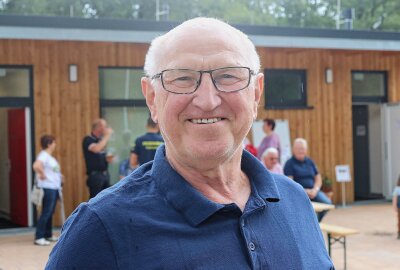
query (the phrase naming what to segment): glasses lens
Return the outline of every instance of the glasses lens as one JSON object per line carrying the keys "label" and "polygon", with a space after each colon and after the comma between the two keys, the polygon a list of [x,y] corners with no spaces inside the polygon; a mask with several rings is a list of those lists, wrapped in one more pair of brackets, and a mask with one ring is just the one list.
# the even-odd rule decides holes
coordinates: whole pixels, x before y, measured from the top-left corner
{"label": "glasses lens", "polygon": [[250,72],[248,68],[242,67],[231,67],[227,68],[223,68],[212,71],[212,76],[215,83],[219,91],[230,92],[237,91],[245,88],[249,85],[250,79]]}
{"label": "glasses lens", "polygon": [[167,70],[162,72],[162,77],[164,88],[168,91],[181,94],[193,92],[196,88],[198,82],[200,78],[200,73],[196,71],[192,70],[177,69],[175,70]]}

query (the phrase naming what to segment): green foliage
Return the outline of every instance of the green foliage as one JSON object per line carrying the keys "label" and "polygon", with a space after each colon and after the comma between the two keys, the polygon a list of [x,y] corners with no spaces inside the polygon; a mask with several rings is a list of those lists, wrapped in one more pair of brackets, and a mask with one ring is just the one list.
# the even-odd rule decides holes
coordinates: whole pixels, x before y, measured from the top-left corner
{"label": "green foliage", "polygon": [[322,181],[322,185],[324,188],[328,188],[327,189],[332,187],[333,182],[332,181],[329,177],[325,176],[324,176]]}
{"label": "green foliage", "polygon": [[[335,28],[335,20],[337,16],[337,0],[189,0],[159,0],[160,5],[159,10],[164,11],[168,5],[169,13],[160,15],[160,20],[182,21],[197,16],[217,17],[229,22],[239,24],[253,24],[287,26],[323,28]],[[0,0],[0,14],[44,15],[59,16],[69,16],[91,18],[117,18],[151,20],[156,20],[156,0]],[[354,29],[391,30],[400,30],[400,0],[341,0],[341,8],[355,8]]]}

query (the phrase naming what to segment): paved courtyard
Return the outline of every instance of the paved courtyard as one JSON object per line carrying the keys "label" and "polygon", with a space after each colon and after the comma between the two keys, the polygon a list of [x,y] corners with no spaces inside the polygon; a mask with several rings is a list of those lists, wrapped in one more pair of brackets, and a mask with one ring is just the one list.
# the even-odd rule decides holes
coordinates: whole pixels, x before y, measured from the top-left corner
{"label": "paved courtyard", "polygon": [[[347,240],[347,269],[352,270],[361,270],[376,269],[395,270],[399,269],[400,261],[400,240],[396,240],[396,222],[394,211],[389,203],[373,203],[375,204],[358,205],[353,205],[347,208],[338,208],[330,212],[323,221],[326,223],[344,226],[356,229],[361,233],[357,235],[349,236]],[[54,244],[48,247],[33,246],[33,229],[27,229],[25,230],[18,230],[0,231],[0,270],[30,270],[43,269],[51,249]],[[343,251],[340,245],[335,244],[332,251],[332,256],[337,270],[343,269]]]}

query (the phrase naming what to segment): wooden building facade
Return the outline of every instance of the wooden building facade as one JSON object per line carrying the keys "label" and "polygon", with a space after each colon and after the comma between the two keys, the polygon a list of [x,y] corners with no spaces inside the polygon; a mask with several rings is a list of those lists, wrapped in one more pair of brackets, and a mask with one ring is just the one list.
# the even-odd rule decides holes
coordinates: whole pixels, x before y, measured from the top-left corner
{"label": "wooden building facade", "polygon": [[[34,212],[29,201],[29,191],[34,181],[30,165],[40,149],[39,139],[42,134],[51,134],[56,137],[57,145],[55,156],[60,163],[65,178],[64,193],[66,214],[70,214],[80,203],[88,199],[85,171],[82,149],[82,138],[90,132],[91,121],[101,116],[106,118],[111,125],[115,125],[121,140],[116,142],[114,151],[123,150],[123,133],[133,129],[135,134],[143,133],[147,110],[143,98],[139,97],[140,87],[138,80],[141,74],[146,51],[152,38],[172,28],[175,24],[104,20],[91,20],[67,18],[0,16],[0,117],[9,121],[0,133],[1,151],[11,155],[10,140],[18,135],[10,130],[10,123],[16,122],[7,111],[20,110],[22,114],[26,147],[26,175],[22,182],[13,184],[10,177],[6,179],[7,170],[2,168],[5,181],[0,182],[0,212],[9,216],[26,214],[29,218],[14,222],[27,226],[32,225]],[[308,29],[298,29],[251,26],[239,26],[255,43],[261,58],[262,70],[267,74],[269,70],[304,70],[306,84],[305,107],[292,106],[268,107],[264,98],[259,109],[259,120],[265,117],[288,120],[291,140],[302,136],[309,141],[309,154],[315,161],[322,175],[335,180],[335,165],[349,163],[354,181],[346,184],[346,200],[351,203],[356,197],[357,184],[354,180],[354,167],[355,160],[353,135],[368,135],[369,129],[353,123],[355,107],[367,108],[367,118],[380,118],[371,125],[377,125],[375,134],[370,134],[368,145],[369,164],[364,164],[373,180],[359,183],[360,189],[369,184],[369,191],[386,197],[394,182],[383,178],[393,177],[387,170],[398,170],[385,166],[385,143],[378,131],[384,129],[385,121],[384,114],[389,104],[400,102],[400,34]],[[375,72],[383,74],[385,91],[381,100],[354,98],[353,79],[363,73]],[[9,90],[2,90],[1,78],[19,69],[28,71],[29,91],[22,95],[15,95]],[[341,191],[339,183],[333,183],[334,202],[342,202]],[[121,91],[114,95],[111,83],[123,84],[117,79],[122,77],[125,84],[121,86]],[[122,92],[128,87],[136,93],[127,98]],[[77,80],[71,77],[71,64],[77,71]],[[18,87],[20,79],[11,85]],[[16,167],[8,164],[11,171]]]}

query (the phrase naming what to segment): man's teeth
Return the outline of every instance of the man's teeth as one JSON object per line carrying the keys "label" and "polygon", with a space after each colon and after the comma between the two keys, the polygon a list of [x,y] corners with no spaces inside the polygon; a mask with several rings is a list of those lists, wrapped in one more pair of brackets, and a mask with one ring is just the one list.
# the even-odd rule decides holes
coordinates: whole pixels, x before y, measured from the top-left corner
{"label": "man's teeth", "polygon": [[197,124],[204,124],[215,123],[222,120],[222,118],[205,118],[201,119],[191,119],[191,122]]}

